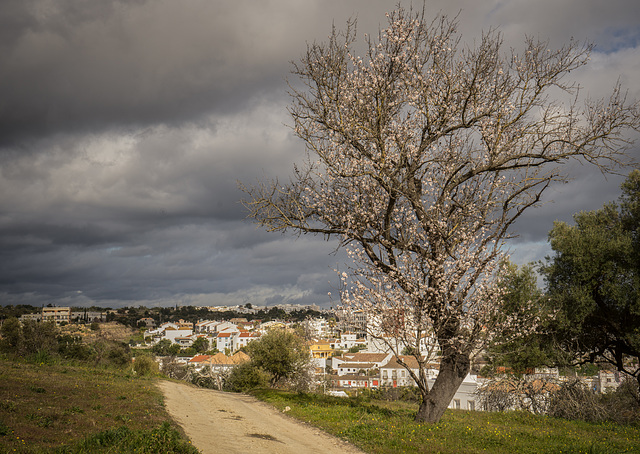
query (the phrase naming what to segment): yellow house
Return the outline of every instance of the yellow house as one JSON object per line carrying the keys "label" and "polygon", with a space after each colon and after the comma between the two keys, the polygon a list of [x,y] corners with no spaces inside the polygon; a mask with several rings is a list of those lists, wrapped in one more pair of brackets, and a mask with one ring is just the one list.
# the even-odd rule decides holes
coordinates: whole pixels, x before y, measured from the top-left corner
{"label": "yellow house", "polygon": [[313,358],[329,358],[333,352],[330,342],[325,340],[318,340],[320,341],[315,341],[310,344],[310,348]]}

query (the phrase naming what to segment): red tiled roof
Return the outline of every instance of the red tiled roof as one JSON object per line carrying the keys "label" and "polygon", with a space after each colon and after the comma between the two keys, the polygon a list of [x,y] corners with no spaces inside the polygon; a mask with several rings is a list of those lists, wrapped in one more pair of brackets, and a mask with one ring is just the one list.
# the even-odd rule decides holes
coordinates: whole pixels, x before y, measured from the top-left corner
{"label": "red tiled roof", "polygon": [[211,358],[211,355],[198,355],[189,360],[189,363],[205,362],[206,361],[210,358]]}

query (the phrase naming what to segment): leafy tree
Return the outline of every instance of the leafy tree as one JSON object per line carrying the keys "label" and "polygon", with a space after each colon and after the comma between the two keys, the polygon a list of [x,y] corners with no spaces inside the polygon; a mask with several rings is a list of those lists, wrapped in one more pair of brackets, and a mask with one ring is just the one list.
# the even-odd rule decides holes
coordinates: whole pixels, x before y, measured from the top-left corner
{"label": "leafy tree", "polygon": [[193,343],[191,347],[198,353],[203,353],[207,352],[210,348],[209,340],[205,337],[198,337]]}
{"label": "leafy tree", "polygon": [[100,339],[90,344],[93,351],[92,358],[96,365],[113,365],[119,367],[123,367],[129,365],[132,359],[131,351],[129,347],[126,343],[105,339]]}
{"label": "leafy tree", "polygon": [[558,315],[555,322],[553,340],[556,348],[569,354],[568,361],[577,364],[589,362],[605,362],[637,379],[640,387],[640,263],[638,255],[638,228],[640,221],[637,208],[640,197],[640,170],[634,170],[624,184],[620,204],[610,203],[598,210],[578,213],[574,216],[575,226],[556,221],[549,235],[551,247],[555,253],[542,269],[547,283],[549,295]]}
{"label": "leafy tree", "polygon": [[[618,85],[608,100],[580,104],[576,85],[565,81],[566,75],[587,63],[591,46],[572,42],[557,50],[548,49],[548,44],[527,37],[523,53],[503,53],[501,35],[493,30],[483,34],[476,45],[460,46],[456,22],[442,16],[428,22],[424,13],[400,8],[388,15],[389,26],[366,41],[368,51],[363,59],[353,53],[356,36],[354,21],[342,32],[334,30],[327,43],[312,43],[293,71],[302,84],[291,85],[293,130],[307,147],[307,162],[296,168],[288,185],[275,180],[244,188],[251,217],[269,230],[336,237],[353,258],[353,266],[341,274],[346,284],[341,300],[351,307],[365,309],[371,321],[369,335],[380,337],[397,356],[405,346],[415,346],[418,374],[405,367],[421,391],[422,399],[416,420],[436,423],[441,417],[470,368],[471,360],[500,327],[495,324],[501,290],[495,280],[504,241],[512,235],[512,224],[527,209],[537,204],[551,183],[564,180],[562,164],[573,158],[593,163],[608,172],[624,158],[626,130],[640,128],[638,106],[628,104]],[[431,388],[427,380],[426,367],[437,359],[440,373]],[[438,345],[425,357],[418,352],[425,336],[432,336]],[[557,97],[566,93],[568,104]]]}
{"label": "leafy tree", "polygon": [[12,317],[17,318],[25,314],[39,313],[42,308],[29,305],[8,305],[6,306],[0,306],[0,320],[7,319]]}
{"label": "leafy tree", "polygon": [[170,340],[166,339],[162,339],[152,347],[151,350],[155,355],[160,356],[174,356],[178,354],[180,350],[180,346],[171,342]]}
{"label": "leafy tree", "polygon": [[251,364],[271,375],[270,383],[273,385],[292,380],[299,376],[304,375],[309,366],[310,360],[310,349],[304,340],[294,333],[281,329],[272,329],[259,339],[251,342],[246,347],[247,354],[251,357]]}
{"label": "leafy tree", "polygon": [[[546,332],[553,317],[553,311],[550,307],[544,293],[537,285],[537,276],[532,263],[521,267],[507,261],[502,272],[501,286],[503,293],[499,304],[501,309],[497,319],[506,317],[517,321],[511,329],[501,331],[487,348],[487,359],[489,360],[491,372],[494,372],[497,366],[507,366],[518,375],[536,367],[554,362],[554,351],[547,348],[545,338]],[[520,330],[519,337],[511,330]]]}
{"label": "leafy tree", "polygon": [[58,348],[57,335],[58,337],[58,328],[54,322],[39,322],[28,320],[22,323],[17,318],[9,318],[2,324],[2,340],[0,344],[2,351],[20,357],[42,353],[50,354],[56,352]]}
{"label": "leafy tree", "polygon": [[2,352],[17,355],[19,355],[23,345],[23,337],[22,328],[19,320],[13,316],[4,321],[0,330],[2,337],[0,340],[0,348]]}
{"label": "leafy tree", "polygon": [[24,352],[26,355],[35,354],[41,352],[52,353],[56,351],[58,347],[57,339],[59,331],[54,321],[42,322],[38,322],[31,320],[27,320],[22,325],[24,348]]}
{"label": "leafy tree", "polygon": [[350,353],[358,353],[359,351],[368,348],[364,345],[355,345],[348,349],[349,354]]}

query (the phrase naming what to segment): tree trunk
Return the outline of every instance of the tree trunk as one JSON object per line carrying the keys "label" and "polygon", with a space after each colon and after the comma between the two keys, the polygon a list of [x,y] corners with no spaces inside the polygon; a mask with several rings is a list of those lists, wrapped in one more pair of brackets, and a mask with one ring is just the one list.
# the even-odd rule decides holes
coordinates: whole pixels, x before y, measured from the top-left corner
{"label": "tree trunk", "polygon": [[415,418],[416,422],[430,423],[435,424],[440,420],[450,403],[462,382],[470,370],[470,361],[468,355],[456,354],[442,359],[438,376],[430,390],[423,398]]}

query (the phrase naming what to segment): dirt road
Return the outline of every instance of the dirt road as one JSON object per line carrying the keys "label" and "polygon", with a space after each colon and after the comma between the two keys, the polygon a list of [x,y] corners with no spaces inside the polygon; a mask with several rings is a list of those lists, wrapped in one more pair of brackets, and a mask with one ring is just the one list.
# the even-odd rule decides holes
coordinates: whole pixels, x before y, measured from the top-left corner
{"label": "dirt road", "polygon": [[278,454],[293,453],[297,454],[314,453],[332,454],[361,453],[359,450],[319,430],[303,424],[283,415],[273,408],[249,396],[204,389],[168,381],[160,381],[159,386],[165,397],[165,406],[171,416],[180,424],[195,446],[204,454],[246,454]]}

